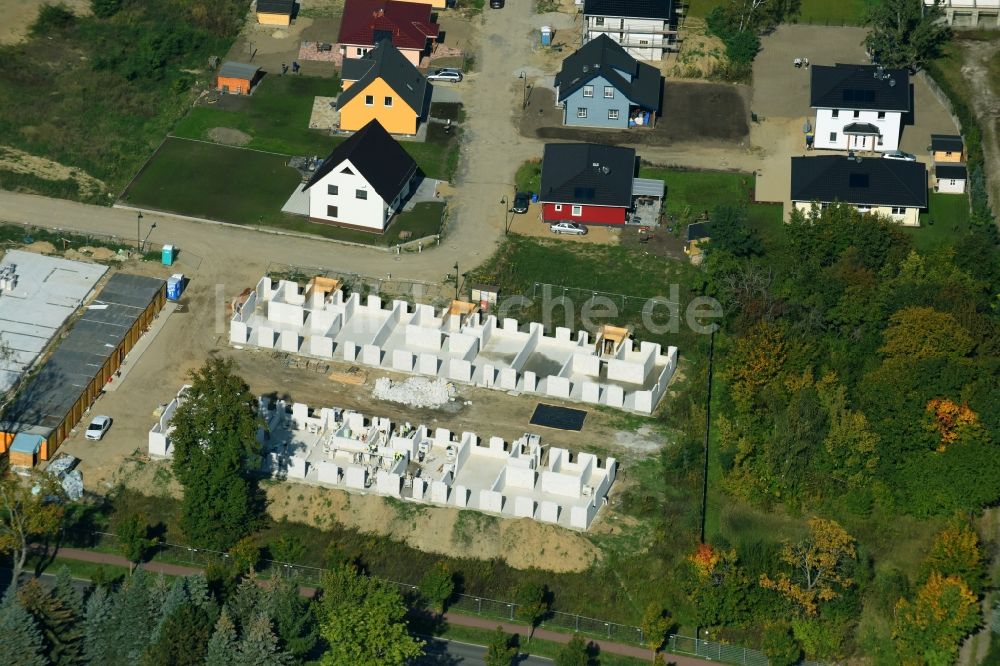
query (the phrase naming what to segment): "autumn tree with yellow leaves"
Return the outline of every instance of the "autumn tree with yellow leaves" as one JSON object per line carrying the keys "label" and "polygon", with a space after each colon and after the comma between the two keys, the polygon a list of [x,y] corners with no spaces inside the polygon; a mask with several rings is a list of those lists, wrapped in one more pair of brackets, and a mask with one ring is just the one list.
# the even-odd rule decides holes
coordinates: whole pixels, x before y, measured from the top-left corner
{"label": "autumn tree with yellow leaves", "polygon": [[766,589],[774,590],[800,607],[806,616],[817,616],[820,602],[829,601],[838,597],[842,591],[855,585],[849,571],[858,557],[854,538],[836,521],[816,518],[809,520],[809,536],[797,543],[785,542],[780,559],[790,569],[791,573],[783,572],[772,578],[766,574],[760,576],[760,585]]}
{"label": "autumn tree with yellow leaves", "polygon": [[943,452],[947,450],[948,446],[958,441],[963,435],[980,429],[979,419],[977,414],[966,404],[960,404],[946,398],[933,398],[926,404],[926,411],[932,418],[932,427],[941,437],[936,451]]}
{"label": "autumn tree with yellow leaves", "polygon": [[979,608],[976,596],[963,579],[955,575],[947,576],[935,571],[918,591],[913,600],[900,599],[896,606],[892,637],[901,663],[907,665],[949,666],[956,660],[961,639],[974,629],[979,621]]}

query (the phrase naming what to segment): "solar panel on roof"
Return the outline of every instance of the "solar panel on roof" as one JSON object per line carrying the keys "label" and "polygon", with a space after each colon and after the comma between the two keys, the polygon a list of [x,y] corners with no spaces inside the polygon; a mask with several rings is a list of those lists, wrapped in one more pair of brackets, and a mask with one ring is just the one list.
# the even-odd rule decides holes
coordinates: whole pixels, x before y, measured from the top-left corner
{"label": "solar panel on roof", "polygon": [[869,174],[853,173],[849,175],[849,187],[854,188],[867,188],[869,185]]}

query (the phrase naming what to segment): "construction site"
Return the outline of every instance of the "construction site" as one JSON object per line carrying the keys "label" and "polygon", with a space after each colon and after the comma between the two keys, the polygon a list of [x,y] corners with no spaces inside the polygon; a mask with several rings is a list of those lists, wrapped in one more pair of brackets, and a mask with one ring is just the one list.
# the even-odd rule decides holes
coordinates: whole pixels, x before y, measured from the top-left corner
{"label": "construction site", "polygon": [[[602,463],[590,453],[572,454],[564,448],[543,447],[539,435],[526,433],[512,443],[494,435],[485,441],[472,432],[454,433],[446,429],[393,421],[384,417],[368,417],[355,411],[338,408],[311,409],[308,405],[261,397],[258,405],[262,423],[257,436],[264,452],[263,471],[276,478],[340,488],[351,492],[372,493],[392,498],[486,512],[509,517],[527,518],[586,531],[602,506],[616,474],[617,462],[609,457]],[[170,420],[185,397],[185,387],[178,392],[149,432],[149,456],[172,457],[173,449]]]}
{"label": "construction site", "polygon": [[395,372],[445,378],[449,381],[495,389],[594,404],[650,415],[662,398],[677,364],[677,347],[668,347],[665,353],[658,343],[633,341],[627,329],[603,325],[592,341],[588,332],[559,327],[553,336],[546,335],[542,323],[502,319],[482,311],[477,303],[454,300],[449,307],[438,310],[431,305],[395,300],[386,306],[378,295],[345,294],[337,280],[315,277],[304,287],[296,282],[263,277],[234,313],[230,325],[229,342],[238,348],[253,347],[327,359],[334,359]]}

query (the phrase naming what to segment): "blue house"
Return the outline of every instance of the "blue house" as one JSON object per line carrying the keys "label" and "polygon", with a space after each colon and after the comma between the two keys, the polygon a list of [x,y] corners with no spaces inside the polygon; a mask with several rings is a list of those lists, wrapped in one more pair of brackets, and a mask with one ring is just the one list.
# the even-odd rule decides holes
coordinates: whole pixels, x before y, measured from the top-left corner
{"label": "blue house", "polygon": [[653,126],[660,110],[662,81],[659,70],[647,64],[639,62],[627,53],[625,49],[606,35],[602,34],[584,45],[577,51],[564,59],[561,70],[555,78],[557,103],[564,109],[563,125],[623,129],[639,126]]}

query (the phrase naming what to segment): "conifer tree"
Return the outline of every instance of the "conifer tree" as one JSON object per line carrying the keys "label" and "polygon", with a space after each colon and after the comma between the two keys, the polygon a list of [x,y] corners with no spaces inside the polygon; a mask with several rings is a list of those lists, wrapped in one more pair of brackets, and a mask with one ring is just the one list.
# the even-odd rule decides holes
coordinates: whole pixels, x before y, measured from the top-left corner
{"label": "conifer tree", "polygon": [[10,590],[0,603],[0,636],[3,642],[4,662],[7,666],[45,666],[49,663],[44,654],[44,639],[31,614],[21,604],[14,593]]}

